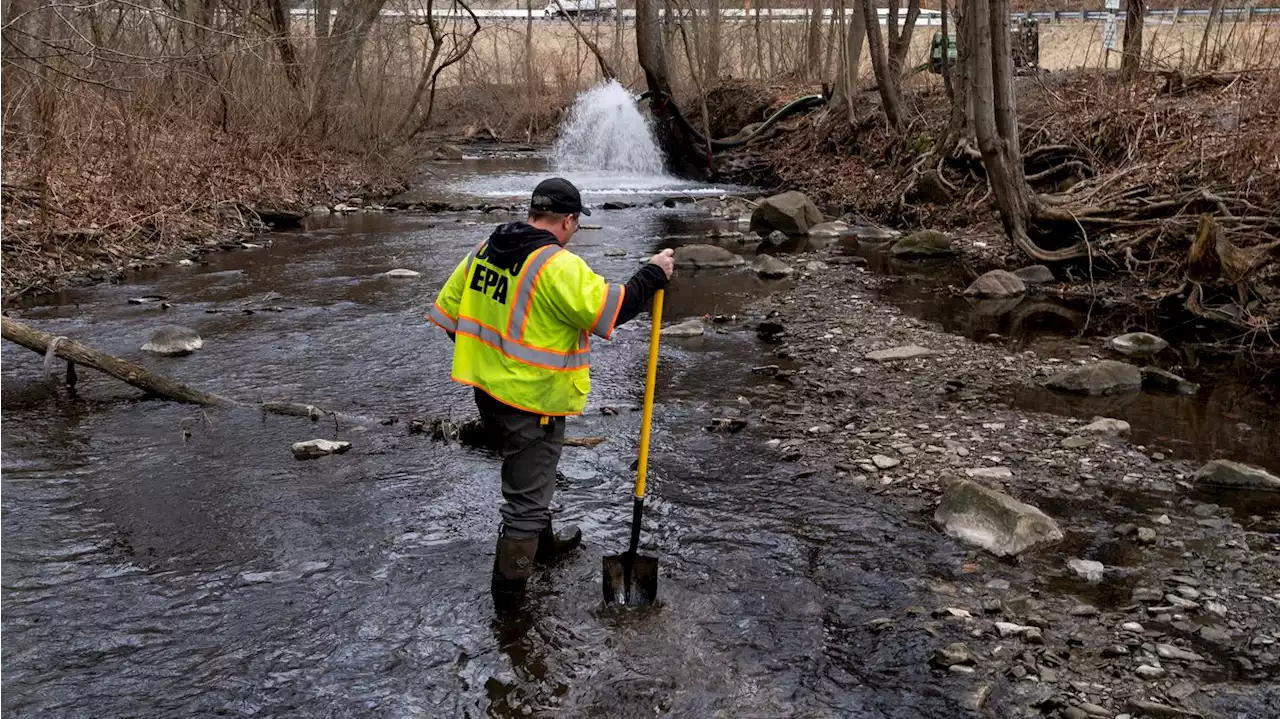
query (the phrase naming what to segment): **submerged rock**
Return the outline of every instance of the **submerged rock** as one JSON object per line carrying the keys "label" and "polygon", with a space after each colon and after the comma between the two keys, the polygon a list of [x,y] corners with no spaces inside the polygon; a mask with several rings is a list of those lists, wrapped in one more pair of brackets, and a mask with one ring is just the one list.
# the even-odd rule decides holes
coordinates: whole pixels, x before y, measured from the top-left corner
{"label": "submerged rock", "polygon": [[1142,382],[1142,389],[1160,391],[1186,395],[1195,395],[1199,389],[1199,385],[1168,371],[1156,367],[1149,366],[1141,368]]}
{"label": "submerged rock", "polygon": [[1157,353],[1168,347],[1168,342],[1157,336],[1144,332],[1132,332],[1114,337],[1108,343],[1111,348],[1125,355],[1143,356]]}
{"label": "submerged rock", "polygon": [[750,229],[763,234],[769,231],[780,231],[789,235],[806,235],[812,226],[822,223],[824,218],[814,203],[803,193],[796,191],[789,191],[765,199],[752,211]]}
{"label": "submerged rock", "polygon": [[323,439],[315,439],[293,444],[291,448],[296,459],[310,459],[332,454],[340,454],[347,451],[352,447],[349,441],[335,441]]}
{"label": "submerged rock", "polygon": [[889,251],[892,256],[906,258],[938,257],[954,255],[951,239],[945,233],[934,230],[922,230],[908,235],[894,243]]}
{"label": "submerged rock", "polygon": [[1004,270],[992,270],[977,278],[964,292],[964,296],[994,298],[1009,298],[1019,296],[1026,293],[1026,287],[1022,280],[1015,275]]}
{"label": "submerged rock", "polygon": [[962,665],[972,665],[974,660],[966,645],[962,643],[954,643],[935,650],[932,661],[935,664],[942,667],[948,667]]}
{"label": "submerged rock", "polygon": [[812,237],[839,237],[848,233],[849,229],[848,225],[842,221],[836,220],[837,221],[819,223],[809,228],[808,234]]}
{"label": "submerged rock", "polygon": [[694,318],[678,324],[672,325],[661,330],[661,336],[676,337],[676,338],[701,336],[705,331],[705,327],[701,319]]}
{"label": "submerged rock", "polygon": [[1045,384],[1048,388],[1060,391],[1088,395],[1103,395],[1136,390],[1141,387],[1142,379],[1139,369],[1135,366],[1127,363],[1111,360],[1105,360],[1066,370],[1050,378]]}
{"label": "submerged rock", "polygon": [[1041,264],[1027,266],[1016,270],[1012,273],[1028,285],[1050,284],[1056,281],[1050,269],[1046,266]]}
{"label": "submerged rock", "polygon": [[704,244],[693,244],[679,247],[675,249],[674,256],[676,267],[697,269],[704,268],[722,268],[738,266],[744,264],[743,258],[722,247]]}
{"label": "submerged rock", "polygon": [[1064,535],[1055,521],[1035,507],[1017,500],[1003,493],[966,480],[958,480],[947,489],[934,516],[935,521],[944,527],[947,533],[969,543],[977,545],[998,556],[1016,555],[1030,548],[1062,540]]}
{"label": "submerged rock", "polygon": [[183,326],[171,325],[165,325],[154,330],[147,341],[140,348],[144,351],[167,356],[183,356],[202,348],[203,340],[195,331]]}
{"label": "submerged rock", "polygon": [[408,269],[399,268],[397,269],[392,269],[385,273],[387,277],[394,278],[414,278],[420,276],[419,272]]}
{"label": "submerged rock", "polygon": [[768,254],[762,254],[757,256],[751,268],[761,277],[768,279],[774,279],[787,277],[794,273],[794,269],[782,261]]}
{"label": "submerged rock", "polygon": [[1261,468],[1229,460],[1218,459],[1208,462],[1193,475],[1194,480],[1202,484],[1274,491],[1280,491],[1280,478]]}

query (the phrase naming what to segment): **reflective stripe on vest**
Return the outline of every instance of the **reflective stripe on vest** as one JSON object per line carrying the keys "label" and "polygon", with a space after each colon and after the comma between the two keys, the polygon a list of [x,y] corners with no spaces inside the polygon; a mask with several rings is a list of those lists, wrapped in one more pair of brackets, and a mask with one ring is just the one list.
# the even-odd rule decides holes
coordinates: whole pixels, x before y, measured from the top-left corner
{"label": "reflective stripe on vest", "polygon": [[541,349],[525,345],[474,319],[465,316],[459,318],[456,333],[472,337],[514,359],[531,365],[554,370],[573,370],[588,367],[590,363],[589,354],[565,354],[550,350]]}
{"label": "reflective stripe on vest", "polygon": [[518,283],[515,295],[515,300],[507,323],[507,335],[517,341],[523,340],[525,328],[528,320],[528,315],[539,274],[551,259],[561,252],[561,247],[549,251],[546,246],[536,250],[524,269]]}
{"label": "reflective stripe on vest", "polygon": [[625,291],[625,286],[610,284],[605,299],[591,331],[594,334],[601,337],[608,338],[621,307]]}
{"label": "reflective stripe on vest", "polygon": [[434,303],[428,314],[428,318],[447,331],[457,332],[457,320],[451,317],[437,304]]}

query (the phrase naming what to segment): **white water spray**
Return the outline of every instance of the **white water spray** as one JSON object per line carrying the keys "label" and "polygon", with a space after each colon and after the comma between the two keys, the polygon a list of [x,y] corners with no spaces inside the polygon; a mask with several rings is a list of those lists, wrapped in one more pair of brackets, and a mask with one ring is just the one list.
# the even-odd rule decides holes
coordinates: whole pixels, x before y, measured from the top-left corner
{"label": "white water spray", "polygon": [[614,79],[579,94],[575,100],[568,118],[553,148],[553,161],[557,170],[615,174],[629,176],[665,176],[662,156],[648,123],[630,92]]}

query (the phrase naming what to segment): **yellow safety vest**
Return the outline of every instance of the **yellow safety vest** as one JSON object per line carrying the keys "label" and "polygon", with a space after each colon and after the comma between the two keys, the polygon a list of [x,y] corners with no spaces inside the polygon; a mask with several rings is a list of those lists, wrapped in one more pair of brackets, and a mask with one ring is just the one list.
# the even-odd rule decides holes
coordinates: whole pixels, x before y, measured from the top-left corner
{"label": "yellow safety vest", "polygon": [[582,414],[590,388],[589,334],[608,339],[612,334],[625,290],[623,285],[611,285],[576,255],[555,244],[538,248],[510,272],[486,261],[487,243],[483,243],[455,268],[427,316],[433,323],[456,335],[451,376],[454,381],[481,389],[503,403],[524,410],[551,416]]}

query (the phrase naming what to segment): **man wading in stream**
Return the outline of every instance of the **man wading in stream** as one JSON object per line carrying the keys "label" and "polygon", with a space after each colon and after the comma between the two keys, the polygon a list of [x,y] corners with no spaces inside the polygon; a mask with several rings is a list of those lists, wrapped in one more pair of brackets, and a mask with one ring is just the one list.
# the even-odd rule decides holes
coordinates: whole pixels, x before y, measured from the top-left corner
{"label": "man wading in stream", "polygon": [[636,317],[674,273],[673,251],[659,252],[624,285],[610,284],[576,255],[564,248],[579,227],[579,215],[589,215],[575,186],[561,178],[543,180],[533,192],[527,221],[501,225],[457,266],[439,294],[428,316],[455,341],[451,379],[474,388],[475,400],[491,444],[502,458],[501,485],[504,498],[491,586],[496,608],[501,612],[518,607],[535,562],[548,563],[576,548],[581,542],[581,530],[572,526],[557,534],[551,526],[550,508],[565,431],[565,416],[582,414],[589,391],[589,334],[609,339],[615,327]]}

